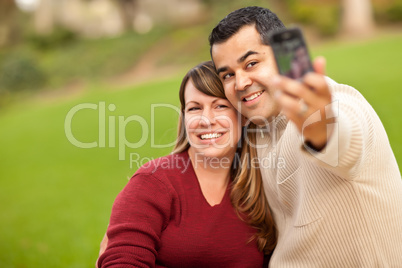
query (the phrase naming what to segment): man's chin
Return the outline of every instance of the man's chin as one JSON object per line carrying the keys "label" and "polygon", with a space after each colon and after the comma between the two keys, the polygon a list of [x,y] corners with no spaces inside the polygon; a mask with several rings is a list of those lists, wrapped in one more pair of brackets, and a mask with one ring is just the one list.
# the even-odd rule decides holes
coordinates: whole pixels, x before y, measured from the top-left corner
{"label": "man's chin", "polygon": [[258,126],[263,127],[261,126],[266,126],[269,122],[269,120],[265,119],[261,120],[256,120],[250,121],[253,123]]}
{"label": "man's chin", "polygon": [[255,111],[251,112],[242,114],[246,117],[247,121],[247,123],[251,122],[257,125],[263,126],[261,125],[266,125],[268,121],[267,118],[268,117],[265,117],[263,113],[259,113],[258,111]]}

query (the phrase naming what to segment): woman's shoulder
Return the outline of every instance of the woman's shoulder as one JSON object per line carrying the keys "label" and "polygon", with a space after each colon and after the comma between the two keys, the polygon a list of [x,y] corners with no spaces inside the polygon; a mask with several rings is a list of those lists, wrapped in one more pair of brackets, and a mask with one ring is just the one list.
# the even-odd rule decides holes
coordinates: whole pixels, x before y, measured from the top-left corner
{"label": "woman's shoulder", "polygon": [[144,176],[148,177],[151,176],[159,180],[166,181],[166,180],[170,181],[174,178],[178,178],[183,176],[187,176],[192,173],[192,165],[187,151],[184,152],[172,154],[162,157],[154,159],[142,165],[136,172],[133,177],[139,176],[143,177]]}
{"label": "woman's shoulder", "polygon": [[157,188],[161,191],[168,192],[176,196],[178,189],[183,188],[183,184],[186,184],[194,180],[183,179],[193,175],[194,173],[191,162],[187,152],[188,151],[176,154],[172,154],[162,157],[154,159],[142,165],[131,178],[127,186],[125,187],[142,187],[142,189]]}

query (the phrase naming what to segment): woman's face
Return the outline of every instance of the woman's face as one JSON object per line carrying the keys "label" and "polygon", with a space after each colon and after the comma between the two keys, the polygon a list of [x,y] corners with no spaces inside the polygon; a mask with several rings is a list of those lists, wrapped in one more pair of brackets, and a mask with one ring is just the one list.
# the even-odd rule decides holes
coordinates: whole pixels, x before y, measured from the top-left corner
{"label": "woman's face", "polygon": [[185,102],[184,119],[187,137],[191,146],[189,151],[193,156],[206,157],[221,159],[226,158],[231,162],[236,151],[237,144],[241,137],[241,117],[228,100],[216,97],[209,96],[199,91],[194,85],[191,79],[186,84],[184,96]]}

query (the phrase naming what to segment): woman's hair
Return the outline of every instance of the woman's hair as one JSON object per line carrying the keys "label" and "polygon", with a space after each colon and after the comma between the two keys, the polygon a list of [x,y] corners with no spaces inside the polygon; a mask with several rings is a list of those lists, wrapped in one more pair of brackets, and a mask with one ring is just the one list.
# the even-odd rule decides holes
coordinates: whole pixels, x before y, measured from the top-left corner
{"label": "woman's hair", "polygon": [[246,221],[258,231],[255,237],[257,240],[258,248],[266,254],[271,254],[277,243],[276,230],[269,206],[265,194],[260,169],[256,148],[256,125],[251,123],[243,129],[242,141],[246,141],[242,147],[240,158],[240,168],[237,169],[232,186],[231,195],[232,203],[236,210],[239,216],[246,215]]}
{"label": "woman's hair", "polygon": [[[265,195],[263,187],[261,175],[257,161],[254,161],[257,159],[255,131],[248,131],[245,126],[233,163],[231,173],[233,178],[231,194],[232,203],[240,218],[245,221],[257,230],[256,238],[259,250],[267,254],[272,252],[276,244],[276,231]],[[179,153],[187,150],[190,146],[186,134],[184,120],[185,101],[184,96],[186,85],[190,79],[196,88],[201,92],[210,96],[226,99],[223,87],[219,77],[216,72],[212,61],[208,61],[200,64],[190,70],[183,78],[180,88],[179,95],[181,106],[181,110],[178,128],[178,137],[172,153]],[[257,127],[252,123],[249,124],[248,129]]]}

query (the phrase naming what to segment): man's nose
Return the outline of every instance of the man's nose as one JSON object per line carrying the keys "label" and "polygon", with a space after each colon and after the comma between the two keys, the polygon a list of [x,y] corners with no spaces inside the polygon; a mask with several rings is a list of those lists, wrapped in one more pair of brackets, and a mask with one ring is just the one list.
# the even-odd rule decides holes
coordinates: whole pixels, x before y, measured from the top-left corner
{"label": "man's nose", "polygon": [[246,73],[242,71],[237,73],[236,74],[236,82],[235,89],[241,91],[247,89],[251,84],[251,80],[247,74],[248,73]]}

